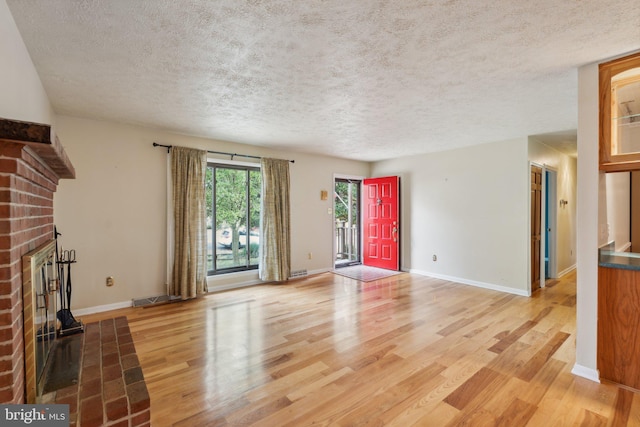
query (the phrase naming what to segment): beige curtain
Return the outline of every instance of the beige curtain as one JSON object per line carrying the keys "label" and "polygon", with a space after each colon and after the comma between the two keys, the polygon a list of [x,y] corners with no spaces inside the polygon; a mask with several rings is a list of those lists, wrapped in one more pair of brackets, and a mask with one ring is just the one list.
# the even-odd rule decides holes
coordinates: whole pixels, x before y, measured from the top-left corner
{"label": "beige curtain", "polygon": [[259,278],[264,281],[283,281],[288,280],[290,273],[290,196],[289,160],[262,158],[261,163],[262,178],[261,207],[260,245]]}
{"label": "beige curtain", "polygon": [[173,146],[171,153],[171,160],[174,218],[174,253],[173,268],[170,286],[170,294],[186,299],[194,298],[206,291],[206,234],[205,199],[206,151]]}

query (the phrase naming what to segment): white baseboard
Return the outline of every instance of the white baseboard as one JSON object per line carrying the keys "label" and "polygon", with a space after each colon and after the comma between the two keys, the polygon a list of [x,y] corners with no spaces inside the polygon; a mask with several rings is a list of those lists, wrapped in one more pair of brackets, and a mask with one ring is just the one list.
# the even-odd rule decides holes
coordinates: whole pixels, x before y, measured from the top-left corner
{"label": "white baseboard", "polygon": [[595,382],[600,383],[599,372],[598,370],[585,367],[576,363],[573,368],[571,372],[573,374],[590,380]]}
{"label": "white baseboard", "polygon": [[73,309],[72,312],[75,317],[103,312],[113,310],[124,308],[132,307],[133,303],[131,299],[130,301],[126,301],[115,303],[79,309]]}
{"label": "white baseboard", "polygon": [[320,269],[308,271],[308,276],[320,274],[327,272],[329,272],[333,270],[332,268],[322,268],[324,269]]}
{"label": "white baseboard", "polygon": [[571,266],[558,273],[558,278],[559,278],[567,274],[576,269],[576,264],[575,264]]}
{"label": "white baseboard", "polygon": [[410,269],[409,272],[425,276],[454,282],[497,291],[523,296],[529,296],[528,290],[523,290],[511,288],[494,284],[450,276],[428,272],[414,269]]}

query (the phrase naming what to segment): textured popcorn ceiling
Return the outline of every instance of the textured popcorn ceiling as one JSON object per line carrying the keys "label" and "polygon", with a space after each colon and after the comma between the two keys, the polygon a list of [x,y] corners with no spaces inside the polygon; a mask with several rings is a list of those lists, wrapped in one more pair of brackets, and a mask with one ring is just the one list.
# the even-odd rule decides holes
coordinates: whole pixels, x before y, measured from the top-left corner
{"label": "textured popcorn ceiling", "polygon": [[244,0],[6,0],[57,113],[139,124],[217,139],[366,160],[377,160],[538,134],[565,135],[577,127],[577,67],[640,49],[640,1],[566,0],[507,1],[453,0]]}

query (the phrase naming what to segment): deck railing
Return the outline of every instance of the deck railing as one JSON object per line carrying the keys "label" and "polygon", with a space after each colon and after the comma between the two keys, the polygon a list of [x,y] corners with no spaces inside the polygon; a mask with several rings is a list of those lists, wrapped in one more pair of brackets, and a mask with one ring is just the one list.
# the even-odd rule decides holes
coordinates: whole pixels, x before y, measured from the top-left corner
{"label": "deck railing", "polygon": [[337,221],[335,229],[336,235],[336,260],[356,260],[359,252],[359,241],[358,228],[357,224],[353,224],[350,226],[346,223],[342,221]]}

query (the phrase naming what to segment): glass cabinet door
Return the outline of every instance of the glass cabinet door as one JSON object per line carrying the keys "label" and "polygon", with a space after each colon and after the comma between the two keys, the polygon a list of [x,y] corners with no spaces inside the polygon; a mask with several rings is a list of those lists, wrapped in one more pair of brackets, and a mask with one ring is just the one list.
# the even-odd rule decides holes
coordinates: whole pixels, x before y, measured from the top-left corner
{"label": "glass cabinet door", "polygon": [[599,65],[600,95],[599,113],[600,117],[600,137],[599,141],[600,157],[600,169],[606,172],[640,170],[640,52],[635,54],[604,63]]}
{"label": "glass cabinet door", "polygon": [[617,155],[625,154],[640,153],[640,67],[638,67],[612,77],[611,90],[611,103],[612,107],[611,114],[611,126],[612,154]]}

